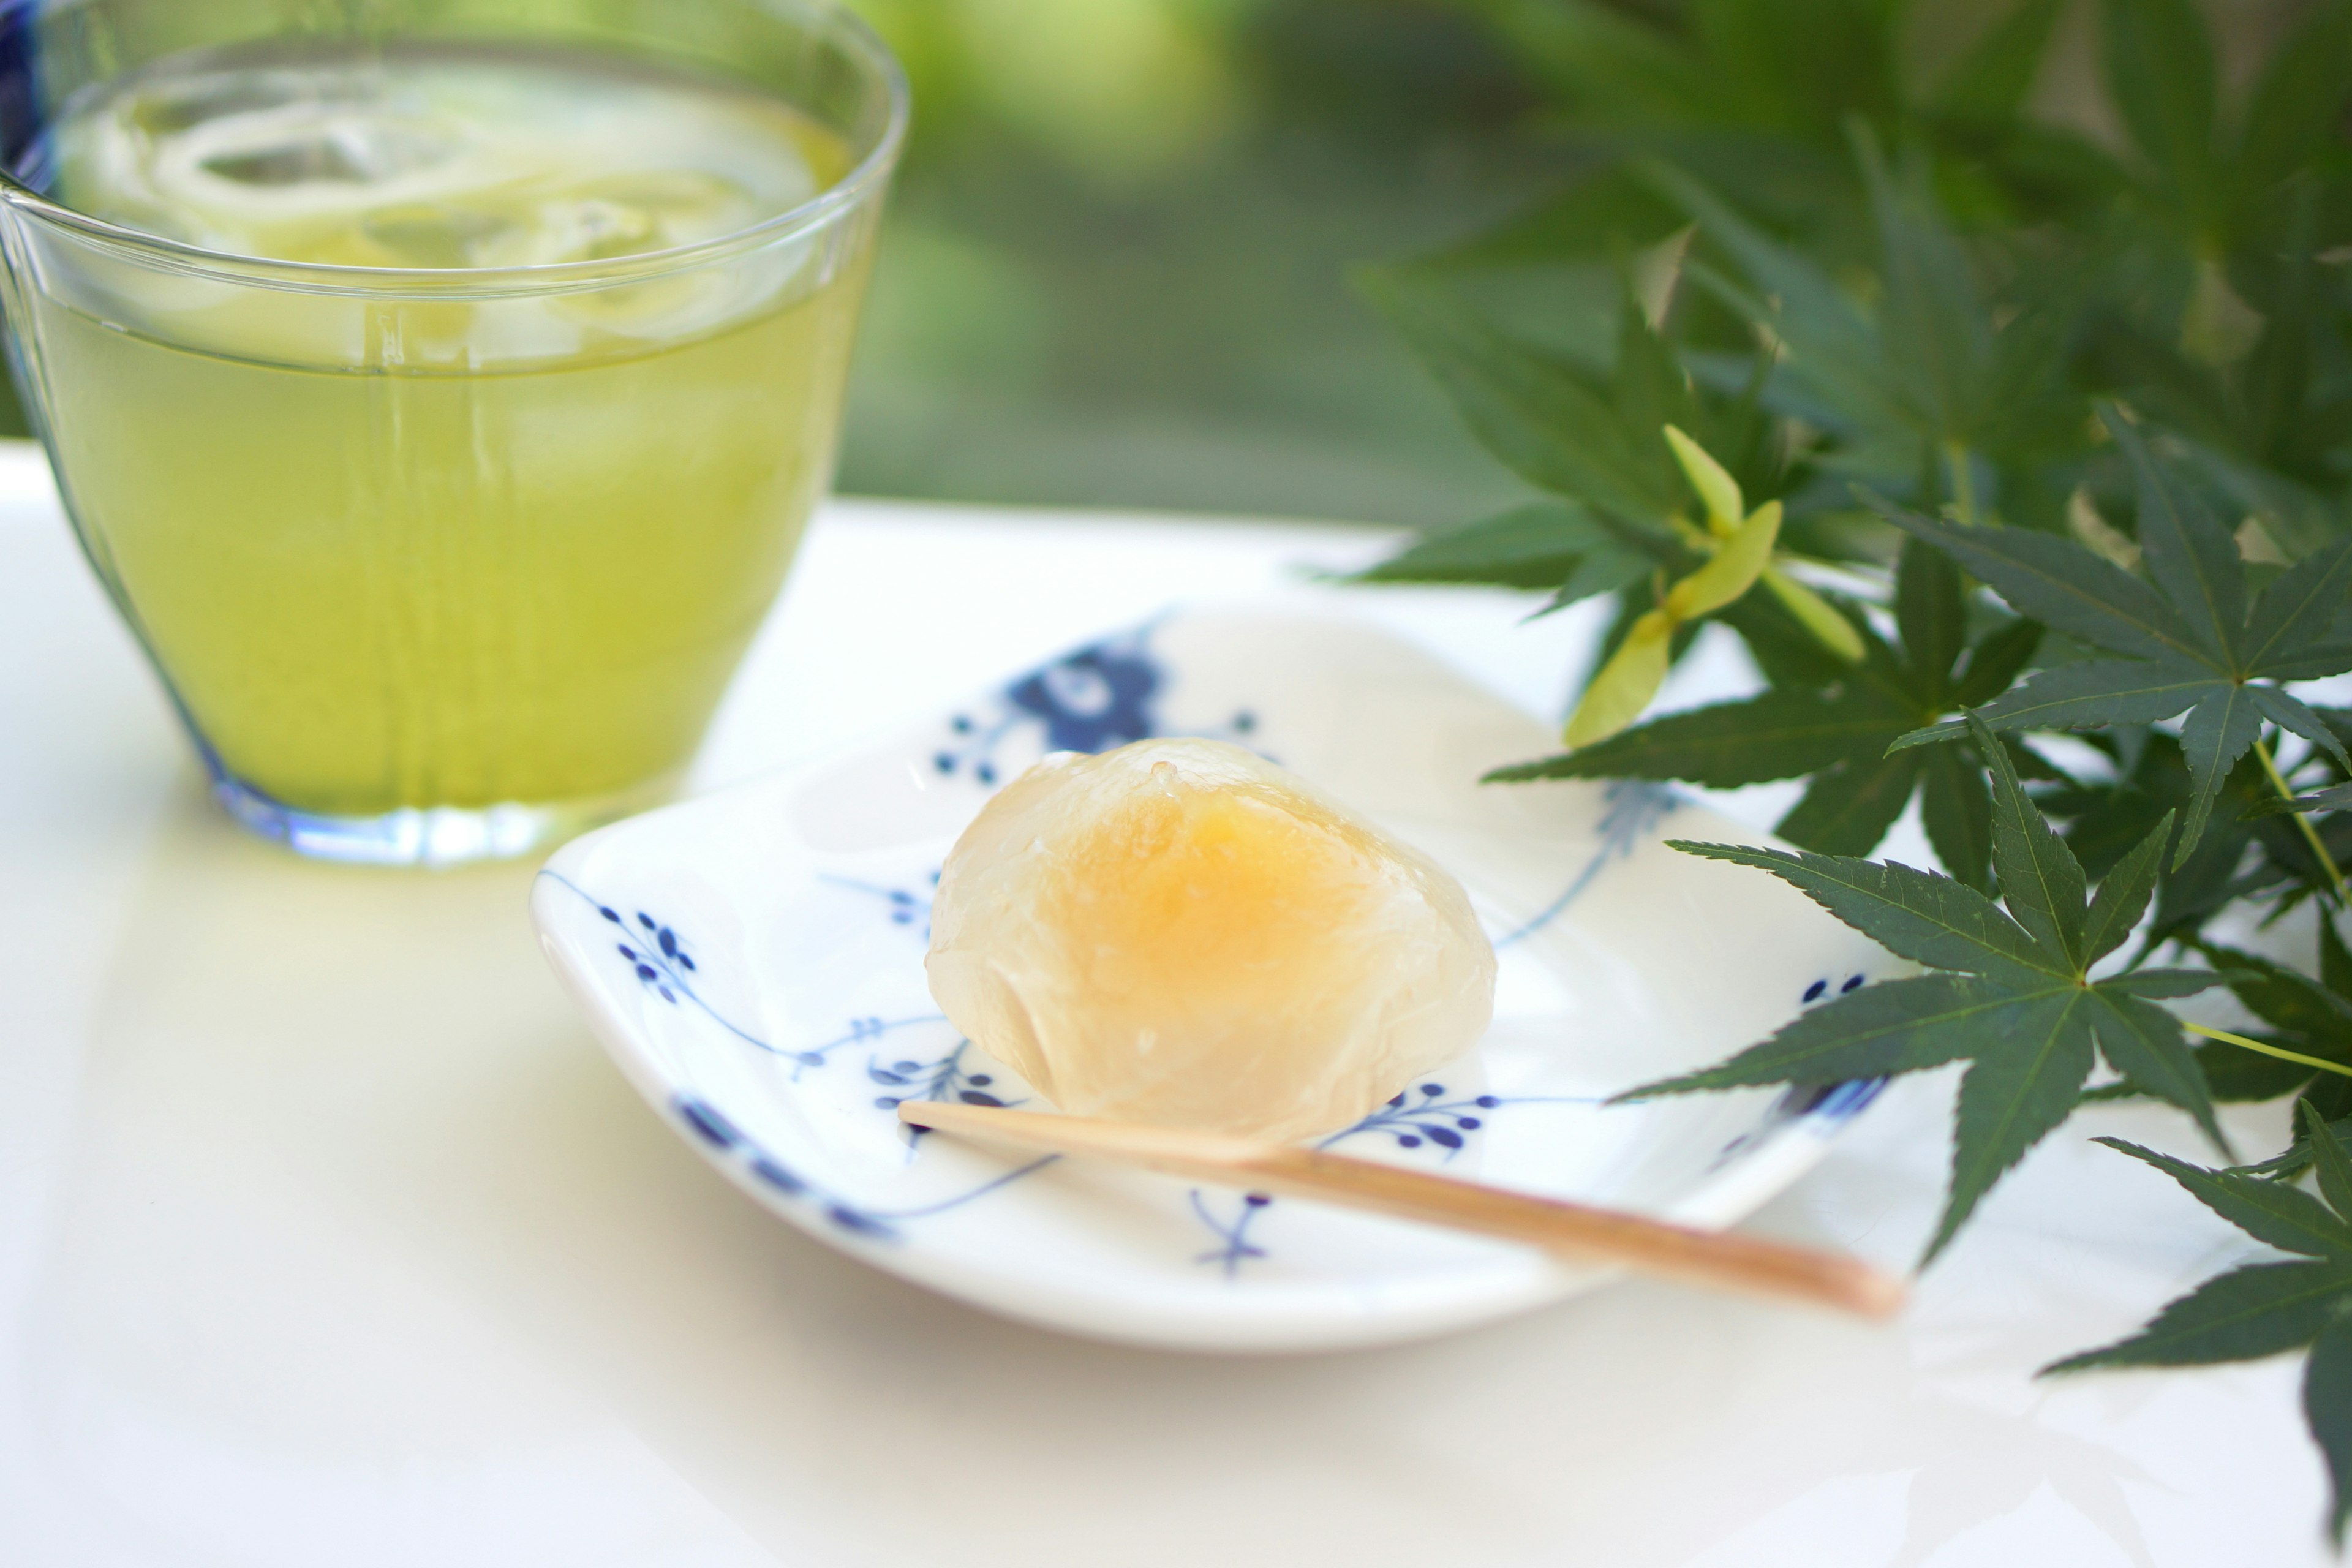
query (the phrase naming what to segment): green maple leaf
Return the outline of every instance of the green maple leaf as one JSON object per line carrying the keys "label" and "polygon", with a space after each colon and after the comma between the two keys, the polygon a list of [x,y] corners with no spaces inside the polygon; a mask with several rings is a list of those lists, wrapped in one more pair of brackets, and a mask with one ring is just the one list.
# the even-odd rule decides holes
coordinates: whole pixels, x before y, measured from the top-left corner
{"label": "green maple leaf", "polygon": [[[2316,1152],[2314,1145],[2313,1132],[2307,1121],[2288,1149],[2271,1160],[2232,1168],[2232,1173],[2287,1180],[2297,1178],[2314,1165]],[[2328,1123],[2326,1130],[2339,1147],[2352,1153],[2352,1115],[2347,1115]]]}
{"label": "green maple leaf", "polygon": [[2330,1072],[2296,1062],[2224,1047],[2201,1047],[2208,1081],[2218,1101],[2255,1101],[2298,1092],[2330,1121],[2352,1115],[2352,957],[2328,921],[2321,921],[2321,978],[2316,981],[2256,955],[2208,942],[2198,945],[2240,1001],[2270,1028],[2253,1037],[2274,1047],[2339,1065],[2344,1072]]}
{"label": "green maple leaf", "polygon": [[1910,166],[1900,180],[1886,167],[1872,134],[1856,127],[1853,142],[1878,239],[1875,300],[1866,307],[1831,267],[1777,238],[1707,186],[1667,163],[1641,165],[1654,189],[1689,214],[1739,280],[1695,264],[1691,277],[1728,308],[1771,334],[1777,349],[1764,395],[1773,408],[1835,436],[1834,467],[1880,484],[1902,484],[1950,466],[1955,485],[1971,489],[1979,459],[1999,470],[2034,466],[2079,442],[2081,396],[2065,384],[2066,323],[2063,313],[2040,304],[2021,310],[1987,293],[1967,247],[1936,209],[1924,167]]}
{"label": "green maple leaf", "polygon": [[2352,809],[2352,784],[2342,784],[2288,798],[2263,802],[2252,808],[2252,815],[2267,815]]}
{"label": "green maple leaf", "polygon": [[[2352,534],[2311,554],[2280,575],[2249,605],[2243,567],[2234,538],[2195,492],[2160,467],[2133,427],[2111,414],[2108,424],[2138,476],[2139,539],[2153,584],[2136,577],[2073,540],[2012,529],[1955,526],[1888,508],[1885,515],[1914,536],[1937,545],[2001,594],[2013,607],[2116,657],[2079,661],[2043,670],[1979,710],[1983,721],[1998,731],[2153,722],[2186,713],[2180,736],[2194,790],[2174,861],[2183,864],[2197,847],[2216,795],[2268,722],[2304,737],[2352,766],[2342,742],[2316,713],[2273,682],[2321,677],[2352,668],[2352,644],[2342,640],[2341,623],[2352,591]],[[1946,740],[1964,731],[1946,724],[1905,736],[1904,745]]]}
{"label": "green maple leaf", "polygon": [[[2098,785],[2070,784],[2040,796],[2044,810],[2070,820],[2068,842],[2093,875],[2102,875],[2166,813],[2186,814],[2197,791],[2178,738],[2136,725],[2107,732],[2125,771],[2122,778]],[[2243,819],[2244,808],[2271,795],[2268,779],[2251,755],[2231,771],[2204,835],[2186,860],[2164,868],[2158,879],[2154,916],[2143,938],[2142,952],[2152,952],[2168,942],[2189,942],[2234,900],[2264,890],[2266,873],[2248,873],[2242,868],[2261,827]]]}
{"label": "green maple leaf", "polygon": [[1526,504],[1490,518],[1426,534],[1399,554],[1357,575],[1360,582],[1478,584],[1552,591],[1562,604],[1619,589],[1650,575],[1662,564],[1664,550],[1629,542],[1623,531],[1587,507],[1565,500]]}
{"label": "green maple leaf", "polygon": [[1790,481],[1780,447],[1753,395],[1727,398],[1707,395],[1686,375],[1674,347],[1631,296],[1621,302],[1614,359],[1604,372],[1515,338],[1497,328],[1439,280],[1411,268],[1363,270],[1358,287],[1397,327],[1445,387],[1475,437],[1528,482],[1559,498],[1517,507],[1497,516],[1427,534],[1401,553],[1360,574],[1365,582],[1473,584],[1552,590],[1554,607],[1635,584],[1662,569],[1682,574],[1704,563],[1669,521],[1688,511],[1689,491],[1664,430],[1669,424],[1690,433],[1730,467],[1744,490],[1760,500],[1778,496]]}
{"label": "green maple leaf", "polygon": [[1738,846],[1675,842],[1679,850],[1769,870],[1896,954],[1939,973],[1874,984],[1801,1016],[1771,1037],[1713,1068],[1630,1090],[1626,1099],[1776,1083],[1816,1085],[1906,1073],[1967,1060],[1956,1119],[1950,1194],[1922,1263],[1937,1256],[1998,1179],[2076,1108],[2098,1057],[2139,1091],[2186,1109],[2220,1145],[2210,1093],[2177,1021],[2150,999],[2190,994],[2220,981],[2211,972],[2155,968],[2093,980],[2091,966],[2125,942],[2147,906],[2173,823],[2168,814],[2088,897],[2082,868],[2023,791],[2006,752],[1979,722],[1970,719],[1991,772],[1991,857],[2003,904],[1952,879],[1895,864]]}
{"label": "green maple leaf", "polygon": [[1487,782],[1622,777],[1678,780],[1719,789],[1807,775],[1808,791],[1775,830],[1798,847],[1826,854],[1864,855],[1874,849],[1915,795],[1921,795],[1926,828],[1945,866],[1970,886],[1989,887],[1990,804],[1979,768],[1957,749],[1889,752],[1899,737],[1955,710],[1988,700],[2006,689],[2033,651],[2042,629],[2034,622],[2007,622],[1969,645],[1965,638],[1965,605],[1959,574],[1941,552],[1913,541],[1897,564],[1895,604],[1899,651],[1864,627],[1864,658],[1857,666],[1832,665],[1832,683],[1818,689],[1776,689],[1751,699],[1673,714],[1573,752],[1491,773]]}
{"label": "green maple leaf", "polygon": [[2097,1141],[2165,1172],[2212,1211],[2255,1239],[2292,1255],[2290,1260],[2249,1263],[2212,1279],[2165,1307],[2138,1332],[2112,1345],[2068,1357],[2042,1370],[2044,1374],[2116,1367],[2200,1365],[2250,1360],[2309,1347],[2303,1394],[2306,1421],[2329,1467],[2333,1494],[2328,1528],[2339,1546],[2352,1509],[2352,1155],[2326,1131],[2319,1111],[2307,1100],[2301,1107],[2320,1194],[2243,1171],[2207,1170],[2116,1139]]}

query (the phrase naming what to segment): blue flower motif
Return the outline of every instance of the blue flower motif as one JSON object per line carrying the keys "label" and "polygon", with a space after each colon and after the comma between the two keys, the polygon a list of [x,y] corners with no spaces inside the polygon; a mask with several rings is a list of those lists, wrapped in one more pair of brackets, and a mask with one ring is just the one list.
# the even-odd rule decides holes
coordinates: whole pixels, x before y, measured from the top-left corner
{"label": "blue flower motif", "polygon": [[[1150,625],[1085,647],[1008,683],[994,694],[995,713],[958,712],[947,721],[947,738],[930,756],[930,765],[941,777],[966,774],[983,788],[995,788],[1006,776],[998,753],[1008,737],[1018,731],[1044,729],[1042,751],[1095,753],[1168,733],[1154,705],[1167,683],[1164,668],[1149,646],[1154,626]],[[1174,732],[1246,744],[1277,761],[1255,742],[1261,721],[1254,709],[1236,709],[1221,728]]]}
{"label": "blue flower motif", "polygon": [[929,940],[931,913],[941,872],[934,868],[917,888],[893,887],[832,874],[821,874],[817,880],[879,900],[890,923],[907,928],[927,944]]}
{"label": "blue flower motif", "polygon": [[[1812,1118],[1828,1126],[1840,1126],[1874,1102],[1888,1080],[1877,1077],[1822,1085],[1792,1085],[1782,1091],[1767,1109],[1758,1125],[1729,1142],[1709,1164],[1709,1172],[1717,1171],[1765,1143],[1791,1124]],[[1801,992],[1801,1005],[1811,1006],[1826,999],[1832,992],[1832,980],[1826,977],[1814,980]],[[1854,973],[1835,986],[1838,994],[1849,994],[1867,984],[1867,976]]]}
{"label": "blue flower motif", "polygon": [[1556,900],[1517,928],[1493,938],[1496,949],[1510,947],[1549,926],[1586,892],[1611,861],[1627,859],[1646,842],[1651,830],[1683,805],[1682,796],[1672,786],[1652,781],[1622,779],[1609,782],[1604,787],[1604,812],[1598,827],[1598,844],[1590,859]]}
{"label": "blue flower motif", "polygon": [[[877,1058],[868,1060],[868,1079],[885,1089],[904,1091],[876,1096],[875,1108],[896,1115],[899,1104],[910,1100],[954,1102],[989,1108],[1008,1108],[1027,1102],[1024,1100],[1004,1100],[993,1074],[970,1071],[962,1065],[971,1042],[963,1039],[947,1056],[929,1061],[902,1059],[886,1063]],[[906,1130],[910,1146],[930,1131],[929,1128],[910,1127]]]}
{"label": "blue flower motif", "polygon": [[[614,944],[620,956],[631,964],[640,984],[675,1006],[679,1001],[679,993],[692,994],[683,977],[697,971],[697,963],[685,949],[674,930],[644,911],[637,912],[636,921],[650,941],[635,937]],[[616,909],[600,904],[600,916],[627,934],[630,926]]]}
{"label": "blue flower motif", "polygon": [[1249,1241],[1248,1234],[1253,1225],[1274,1200],[1266,1194],[1254,1192],[1244,1194],[1229,1220],[1215,1212],[1198,1188],[1189,1194],[1191,1206],[1196,1217],[1218,1237],[1223,1246],[1214,1250],[1196,1255],[1195,1263],[1218,1266],[1228,1279],[1236,1278],[1244,1261],[1267,1258],[1266,1249]]}
{"label": "blue flower motif", "polygon": [[1446,1100],[1444,1085],[1427,1081],[1397,1095],[1356,1123],[1323,1140],[1318,1147],[1327,1149],[1352,1137],[1373,1133],[1391,1136],[1399,1148],[1412,1150],[1428,1143],[1444,1151],[1446,1160],[1465,1148],[1466,1137],[1483,1129],[1486,1115],[1506,1103],[1491,1093]]}
{"label": "blue flower motif", "polygon": [[1159,668],[1138,643],[1127,647],[1108,642],[1085,648],[1013,684],[1004,694],[1015,707],[1045,722],[1049,750],[1097,752],[1153,735],[1157,727],[1150,706],[1162,681]]}
{"label": "blue flower motif", "polygon": [[996,694],[1000,713],[986,721],[961,712],[949,721],[950,741],[933,755],[933,766],[940,774],[951,775],[968,769],[972,781],[991,789],[1003,781],[996,752],[1014,731],[1043,724],[1045,751],[1100,752],[1160,733],[1153,702],[1165,682],[1160,667],[1149,649],[1150,626],[1134,632],[1082,647],[1008,684]]}

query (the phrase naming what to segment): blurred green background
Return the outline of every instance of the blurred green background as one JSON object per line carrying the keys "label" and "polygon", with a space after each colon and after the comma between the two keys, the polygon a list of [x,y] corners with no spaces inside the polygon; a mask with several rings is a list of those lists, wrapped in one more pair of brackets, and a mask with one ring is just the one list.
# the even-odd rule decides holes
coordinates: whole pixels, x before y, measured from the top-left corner
{"label": "blurred green background", "polygon": [[[1013,503],[1191,509],[1432,525],[1456,522],[1523,497],[1523,488],[1473,442],[1436,384],[1347,284],[1350,265],[1425,253],[1490,228],[1594,161],[1622,127],[1581,125],[1532,44],[1573,8],[1552,0],[849,0],[898,50],[916,89],[916,127],[888,216],[853,387],[839,488],[854,493]],[[1606,349],[1615,271],[1603,264],[1569,300],[1559,267],[1491,269],[1478,283],[1491,309],[1571,351]],[[2036,102],[2055,120],[2096,120],[2086,4],[2071,4]],[[1988,0],[1922,0],[1909,7],[1910,56],[1924,73],[2013,5]],[[2226,42],[2262,42],[2310,0],[2210,0]],[[1707,14],[1706,0],[1609,0],[1608,10],[1637,23]],[[0,390],[0,430],[23,428],[12,399]]]}
{"label": "blurred green background", "polygon": [[[1894,17],[1896,78],[1935,79],[2020,0],[1805,0],[1759,33],[1737,0],[850,0],[898,49],[914,82],[918,122],[887,226],[855,384],[840,485],[850,492],[1013,502],[1167,507],[1438,525],[1472,518],[1526,494],[1470,437],[1433,381],[1347,284],[1350,265],[1421,254],[1480,235],[1642,135],[1708,168],[1709,137],[1788,134],[1801,154],[1811,113],[1834,148],[1839,113],[1871,109],[1872,62],[1844,59],[1819,23],[1867,14]],[[1686,124],[1651,124],[1601,87],[1546,70],[1550,47],[1592,28],[1675,31],[1733,62],[1718,111]],[[1461,281],[1532,339],[1605,359],[1616,298],[1615,267],[1513,266],[1508,258]],[[2030,90],[2034,113],[2112,147],[2120,131],[2097,83],[2097,5],[2063,0],[2052,47]],[[2320,0],[2202,0],[2232,83]],[[1750,102],[1742,90],[1778,73],[1808,86],[1806,105]],[[1775,195],[1734,180],[1738,200]],[[1784,209],[1777,221],[1803,229],[1807,213]],[[1798,209],[1819,195],[1797,179]]]}
{"label": "blurred green background", "polygon": [[1420,0],[854,0],[899,52],[914,82],[918,123],[888,221],[854,388],[840,487],[848,491],[977,500],[1202,509],[1428,523],[1470,515],[1517,492],[1509,478],[1471,443],[1433,384],[1346,285],[1349,263],[1421,249],[1491,223],[1538,188],[1542,160],[1522,134],[1534,92],[1482,30],[1454,9]]}
{"label": "blurred green background", "polygon": [[[1538,189],[1540,167],[1518,134],[1534,95],[1477,26],[1434,0],[850,0],[898,49],[915,84],[916,126],[889,213],[855,378],[839,488],[852,492],[999,502],[1181,508],[1421,522],[1454,520],[1517,492],[1514,481],[1475,446],[1430,378],[1347,287],[1349,264],[1421,249],[1491,223]],[[0,383],[0,435],[26,428],[10,390]]]}

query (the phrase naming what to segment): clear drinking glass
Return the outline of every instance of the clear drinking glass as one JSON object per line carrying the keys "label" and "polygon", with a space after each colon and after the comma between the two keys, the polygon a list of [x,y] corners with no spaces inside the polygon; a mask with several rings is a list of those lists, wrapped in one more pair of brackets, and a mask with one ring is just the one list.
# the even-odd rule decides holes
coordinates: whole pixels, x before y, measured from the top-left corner
{"label": "clear drinking glass", "polygon": [[[907,122],[905,81],[884,47],[853,16],[812,0],[0,0],[0,229],[16,373],[89,559],[166,686],[226,807],[248,827],[320,858],[436,864],[520,853],[659,797],[679,777],[829,482],[847,360],[882,197]],[[566,196],[559,258],[482,263],[484,219],[430,207],[375,217],[330,260],[268,260],[74,210],[58,169],[59,126],[96,96],[207,59],[252,69],[248,98],[322,50],[414,58],[593,60],[628,91],[632,70],[781,100],[808,126],[814,194],[733,230],[647,251],[638,229],[694,195],[622,178]],[[380,150],[333,134],[205,163],[205,175],[255,183],[263,205],[306,179],[372,179]],[[165,134],[244,103],[230,90],[141,110]]]}

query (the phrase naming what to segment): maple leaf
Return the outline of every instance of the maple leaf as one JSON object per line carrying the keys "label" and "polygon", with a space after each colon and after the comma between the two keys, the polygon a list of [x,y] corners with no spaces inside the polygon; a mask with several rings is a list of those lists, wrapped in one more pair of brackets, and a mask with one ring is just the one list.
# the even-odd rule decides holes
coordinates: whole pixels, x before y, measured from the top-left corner
{"label": "maple leaf", "polygon": [[1991,765],[1991,859],[2002,903],[1953,879],[1896,864],[1750,847],[1674,842],[1675,849],[1771,871],[1893,952],[1938,973],[1876,983],[1801,1015],[1769,1038],[1713,1068],[1640,1087],[1621,1099],[1770,1084],[1818,1085],[1897,1075],[1967,1060],[1958,1097],[1948,1198],[1922,1264],[1944,1249],[1993,1184],[2076,1108],[2099,1058],[2140,1092],[2183,1108],[2222,1146],[2206,1082],[2176,1020],[2154,1000],[2191,994],[2221,982],[2213,972],[2149,968],[2094,980],[2090,969],[2126,941],[2147,907],[2174,821],[2168,813],[2088,897],[2081,865],[2024,792],[2005,750],[1973,716],[1969,721]]}
{"label": "maple leaf", "polygon": [[[2215,798],[2236,763],[2257,742],[2265,721],[2304,737],[2352,768],[2343,743],[2319,715],[2273,682],[2333,675],[2352,667],[2352,647],[2340,629],[2352,587],[2352,534],[2312,553],[2280,575],[2249,605],[2243,566],[2234,539],[2197,493],[2158,465],[2137,431],[2110,412],[2108,425],[2137,474],[2139,542],[2153,584],[2141,580],[2074,540],[2017,529],[1956,526],[1885,506],[1889,521],[1944,551],[2000,594],[2014,608],[2112,655],[2046,668],[1978,711],[1996,731],[2154,722],[2185,713],[2180,737],[2193,790],[2174,861],[2180,865],[2194,851]],[[1898,745],[1953,739],[1963,728],[1948,724],[1914,731]]]}
{"label": "maple leaf", "polygon": [[[2203,942],[2198,946],[2237,998],[2270,1028],[2255,1037],[2258,1043],[2307,1059],[2300,1061],[2239,1049],[2200,1049],[2209,1083],[2219,1101],[2255,1101],[2297,1093],[2330,1120],[2352,1116],[2352,958],[2328,920],[2320,921],[2321,978],[2317,981],[2257,955]],[[2336,1072],[2310,1065],[2311,1059],[2337,1064]]]}
{"label": "maple leaf", "polygon": [[2253,1261],[2214,1278],[2163,1308],[2141,1331],[2114,1344],[2068,1357],[2043,1369],[2044,1375],[2105,1368],[2202,1365],[2257,1359],[2308,1347],[2304,1389],[2305,1416],[2329,1468],[2333,1491],[2328,1528],[2339,1546],[2352,1509],[2352,1156],[2307,1100],[2300,1106],[2319,1194],[2243,1170],[2207,1170],[2118,1139],[2096,1141],[2163,1171],[2220,1216],[2257,1240],[2291,1255],[2289,1261]]}
{"label": "maple leaf", "polygon": [[1899,649],[1860,627],[1861,658],[1855,665],[1834,665],[1832,684],[1812,689],[1776,688],[1751,699],[1675,713],[1568,754],[1498,770],[1487,781],[1508,783],[1560,778],[1642,777],[1727,788],[1804,775],[1811,781],[1805,795],[1775,828],[1796,846],[1825,854],[1863,855],[1874,849],[1916,794],[1921,796],[1925,826],[1940,859],[1958,879],[1980,889],[1989,885],[1990,806],[1979,766],[1958,749],[1889,752],[1897,739],[1956,709],[1988,701],[2006,689],[2034,650],[2042,628],[2030,621],[2006,621],[1969,645],[1960,575],[1946,556],[1928,545],[1911,541],[1897,565],[1895,605]]}

